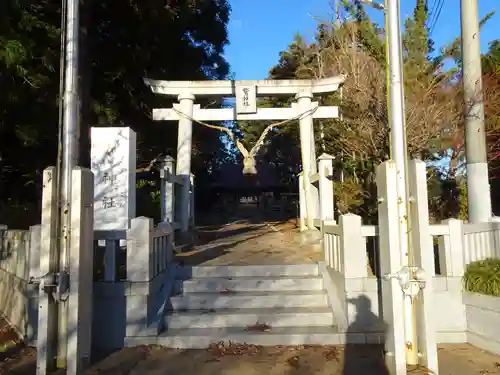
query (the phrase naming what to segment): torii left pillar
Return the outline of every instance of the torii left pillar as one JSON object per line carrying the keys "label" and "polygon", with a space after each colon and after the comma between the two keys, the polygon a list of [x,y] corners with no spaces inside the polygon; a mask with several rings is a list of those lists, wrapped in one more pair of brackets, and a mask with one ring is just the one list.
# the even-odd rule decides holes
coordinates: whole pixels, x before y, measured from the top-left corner
{"label": "torii left pillar", "polygon": [[299,119],[300,138],[301,146],[302,165],[304,186],[306,202],[305,206],[306,210],[306,225],[308,230],[315,230],[314,219],[319,218],[319,193],[317,187],[313,186],[310,179],[311,175],[317,173],[317,168],[312,111],[313,107],[312,101],[313,97],[312,89],[301,90],[296,96],[299,112],[303,114]]}
{"label": "torii left pillar", "polygon": [[190,208],[191,159],[192,143],[192,121],[195,96],[190,93],[182,93],[178,96],[179,104],[179,111],[184,114],[179,118],[178,135],[177,156],[176,175],[181,177],[182,185],[179,199],[181,200],[181,208],[179,214],[180,227],[181,233],[185,234],[189,231],[190,219],[190,210],[195,208]]}

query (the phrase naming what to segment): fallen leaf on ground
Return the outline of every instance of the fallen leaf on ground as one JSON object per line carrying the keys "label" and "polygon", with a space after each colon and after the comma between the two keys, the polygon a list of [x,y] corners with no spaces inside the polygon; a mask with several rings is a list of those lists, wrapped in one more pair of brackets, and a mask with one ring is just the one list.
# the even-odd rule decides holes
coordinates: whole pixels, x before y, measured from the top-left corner
{"label": "fallen leaf on ground", "polygon": [[290,358],[287,360],[287,363],[291,366],[295,368],[298,368],[299,366],[299,362],[300,358],[299,356],[295,356]]}
{"label": "fallen leaf on ground", "polygon": [[257,322],[255,325],[246,327],[245,331],[250,332],[270,332],[272,329],[270,325],[264,323],[264,324]]}
{"label": "fallen leaf on ground", "polygon": [[338,362],[339,360],[339,355],[337,348],[333,348],[333,347],[325,350],[323,353],[324,358],[328,361],[332,361],[334,360]]}
{"label": "fallen leaf on ground", "polygon": [[228,356],[253,356],[258,354],[262,351],[262,347],[255,345],[243,343],[244,344],[229,342],[220,342],[218,343],[213,343],[209,346],[208,350],[213,356],[217,357]]}

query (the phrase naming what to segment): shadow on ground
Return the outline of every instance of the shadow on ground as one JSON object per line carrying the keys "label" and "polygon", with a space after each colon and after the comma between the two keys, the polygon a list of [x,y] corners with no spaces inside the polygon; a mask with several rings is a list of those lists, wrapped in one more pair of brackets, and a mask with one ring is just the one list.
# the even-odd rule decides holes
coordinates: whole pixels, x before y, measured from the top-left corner
{"label": "shadow on ground", "polygon": [[[187,265],[191,266],[198,265],[202,264],[214,259],[221,257],[226,254],[230,252],[232,248],[239,244],[247,242],[262,236],[262,234],[257,234],[252,236],[239,240],[228,243],[224,243],[219,245],[199,247],[191,251],[178,254],[176,254],[175,259],[178,264],[182,266]],[[229,238],[232,236],[222,237],[225,238]]]}
{"label": "shadow on ground", "polygon": [[226,228],[226,226],[200,227],[197,230],[197,236],[195,244],[197,246],[202,246],[217,240],[219,240],[236,236],[251,232],[261,228],[263,226],[253,225],[245,225],[243,222],[243,226],[239,226],[235,228]]}

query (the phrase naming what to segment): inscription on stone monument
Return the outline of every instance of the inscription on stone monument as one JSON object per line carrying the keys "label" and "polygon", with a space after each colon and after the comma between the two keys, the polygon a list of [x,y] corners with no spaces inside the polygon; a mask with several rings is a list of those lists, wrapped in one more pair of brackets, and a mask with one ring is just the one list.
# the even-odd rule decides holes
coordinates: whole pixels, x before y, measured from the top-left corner
{"label": "inscription on stone monument", "polygon": [[94,230],[124,230],[129,227],[130,221],[135,215],[135,192],[136,138],[135,134],[130,128],[122,128],[109,127],[105,128],[92,128],[91,135],[91,167],[94,174]]}

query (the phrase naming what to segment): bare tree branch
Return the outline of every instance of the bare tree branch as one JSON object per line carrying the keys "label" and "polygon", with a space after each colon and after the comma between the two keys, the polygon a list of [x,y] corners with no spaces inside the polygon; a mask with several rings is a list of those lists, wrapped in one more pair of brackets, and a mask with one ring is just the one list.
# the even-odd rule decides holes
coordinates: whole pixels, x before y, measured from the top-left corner
{"label": "bare tree branch", "polygon": [[162,154],[159,154],[158,156],[148,162],[148,164],[144,167],[138,168],[136,169],[136,173],[150,172],[157,163],[162,156]]}

